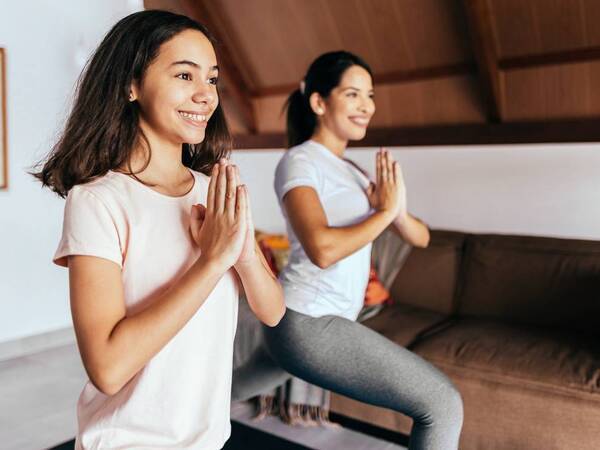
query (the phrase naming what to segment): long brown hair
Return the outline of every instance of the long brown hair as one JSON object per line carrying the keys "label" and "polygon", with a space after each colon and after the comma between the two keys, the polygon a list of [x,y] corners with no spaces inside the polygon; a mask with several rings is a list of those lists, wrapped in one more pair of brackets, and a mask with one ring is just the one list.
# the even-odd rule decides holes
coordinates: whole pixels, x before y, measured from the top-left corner
{"label": "long brown hair", "polygon": [[[65,197],[73,186],[86,183],[126,163],[131,174],[131,156],[136,145],[141,139],[145,142],[148,152],[147,167],[151,157],[151,149],[139,125],[139,103],[129,101],[130,87],[133,81],[141,82],[147,68],[158,54],[160,46],[184,30],[191,29],[200,31],[214,44],[214,39],[203,25],[187,17],[165,11],[151,10],[134,13],[120,20],[107,34],[88,62],[77,83],[74,104],[61,135],[49,154],[38,166],[42,166],[41,170],[31,173],[38,179],[61,197]],[[229,154],[232,145],[231,138],[220,103],[207,124],[204,142],[197,144],[182,144],[182,163],[189,168],[208,174],[216,162]]]}

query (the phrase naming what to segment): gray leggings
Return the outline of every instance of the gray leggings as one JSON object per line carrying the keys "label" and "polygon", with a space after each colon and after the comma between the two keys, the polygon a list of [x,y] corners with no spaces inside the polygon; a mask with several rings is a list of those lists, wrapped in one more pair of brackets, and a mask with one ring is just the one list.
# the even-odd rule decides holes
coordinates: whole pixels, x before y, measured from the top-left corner
{"label": "gray leggings", "polygon": [[413,419],[409,448],[413,450],[446,450],[457,449],[463,418],[463,407],[460,394],[447,377],[432,365],[413,353],[359,323],[332,315],[315,318],[289,309],[277,327],[264,327],[268,352],[278,365],[286,371],[310,383],[366,403],[394,410],[407,415]]}

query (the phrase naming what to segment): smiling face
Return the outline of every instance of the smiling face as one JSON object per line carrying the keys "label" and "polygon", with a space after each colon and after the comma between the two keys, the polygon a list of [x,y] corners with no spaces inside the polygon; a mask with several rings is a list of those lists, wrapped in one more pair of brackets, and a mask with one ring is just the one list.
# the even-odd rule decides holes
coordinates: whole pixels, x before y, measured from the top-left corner
{"label": "smiling face", "polygon": [[160,46],[158,55],[148,67],[140,84],[134,83],[132,89],[133,99],[137,100],[140,108],[140,126],[145,133],[179,146],[184,143],[197,144],[204,140],[207,123],[218,105],[217,83],[218,71],[214,48],[206,36],[199,31],[190,29],[180,33]]}
{"label": "smiling face", "polygon": [[352,140],[360,140],[365,136],[368,125],[375,111],[375,104],[373,98],[373,88],[371,74],[361,66],[355,65],[350,67],[343,73],[339,85],[333,89],[328,97],[324,100],[318,97],[311,103],[319,121],[319,127],[325,127],[338,138],[345,141]]}

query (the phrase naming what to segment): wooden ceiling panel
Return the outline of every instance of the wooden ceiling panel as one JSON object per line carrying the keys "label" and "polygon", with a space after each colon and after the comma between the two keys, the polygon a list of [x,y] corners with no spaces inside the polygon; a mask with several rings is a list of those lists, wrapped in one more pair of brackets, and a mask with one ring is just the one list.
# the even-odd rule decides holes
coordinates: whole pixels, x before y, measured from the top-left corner
{"label": "wooden ceiling panel", "polygon": [[[241,1],[237,0],[222,0],[211,6],[223,17],[222,26],[230,25],[225,44],[237,48],[243,56],[241,61],[253,78],[248,84],[258,92],[273,87],[299,82],[311,61],[318,55],[327,51],[346,49],[365,58],[377,75],[403,71],[460,64],[471,60],[461,9],[454,2],[440,2],[436,0],[374,0],[367,2],[363,0],[268,0]],[[207,4],[207,0],[195,0]]]}
{"label": "wooden ceiling panel", "polygon": [[488,0],[489,5],[494,19],[498,53],[500,58],[508,58],[517,56],[546,54],[581,48],[586,48],[600,45],[600,31],[597,26],[600,19],[600,2],[593,0]]}
{"label": "wooden ceiling panel", "polygon": [[426,126],[465,123],[480,123],[485,122],[485,112],[476,88],[474,81],[471,76],[457,76],[453,77],[386,85],[376,88],[376,98],[377,110],[372,120],[372,126],[376,128],[384,128],[412,126]]}
{"label": "wooden ceiling panel", "polygon": [[506,117],[507,121],[570,119],[600,116],[600,87],[596,81],[600,75],[600,62],[584,63],[561,65],[510,71],[506,75],[506,97],[511,100],[507,104]]}

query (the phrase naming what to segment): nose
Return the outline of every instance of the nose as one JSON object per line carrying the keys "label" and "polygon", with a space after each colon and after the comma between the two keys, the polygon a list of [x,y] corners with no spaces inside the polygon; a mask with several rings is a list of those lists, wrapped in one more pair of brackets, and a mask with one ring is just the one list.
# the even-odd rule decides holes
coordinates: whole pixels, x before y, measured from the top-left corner
{"label": "nose", "polygon": [[364,114],[373,114],[375,110],[374,100],[370,97],[365,97],[367,98],[363,98],[358,107],[360,112]]}
{"label": "nose", "polygon": [[195,103],[203,105],[207,109],[213,109],[218,98],[216,91],[211,85],[200,84],[194,93],[192,99]]}

